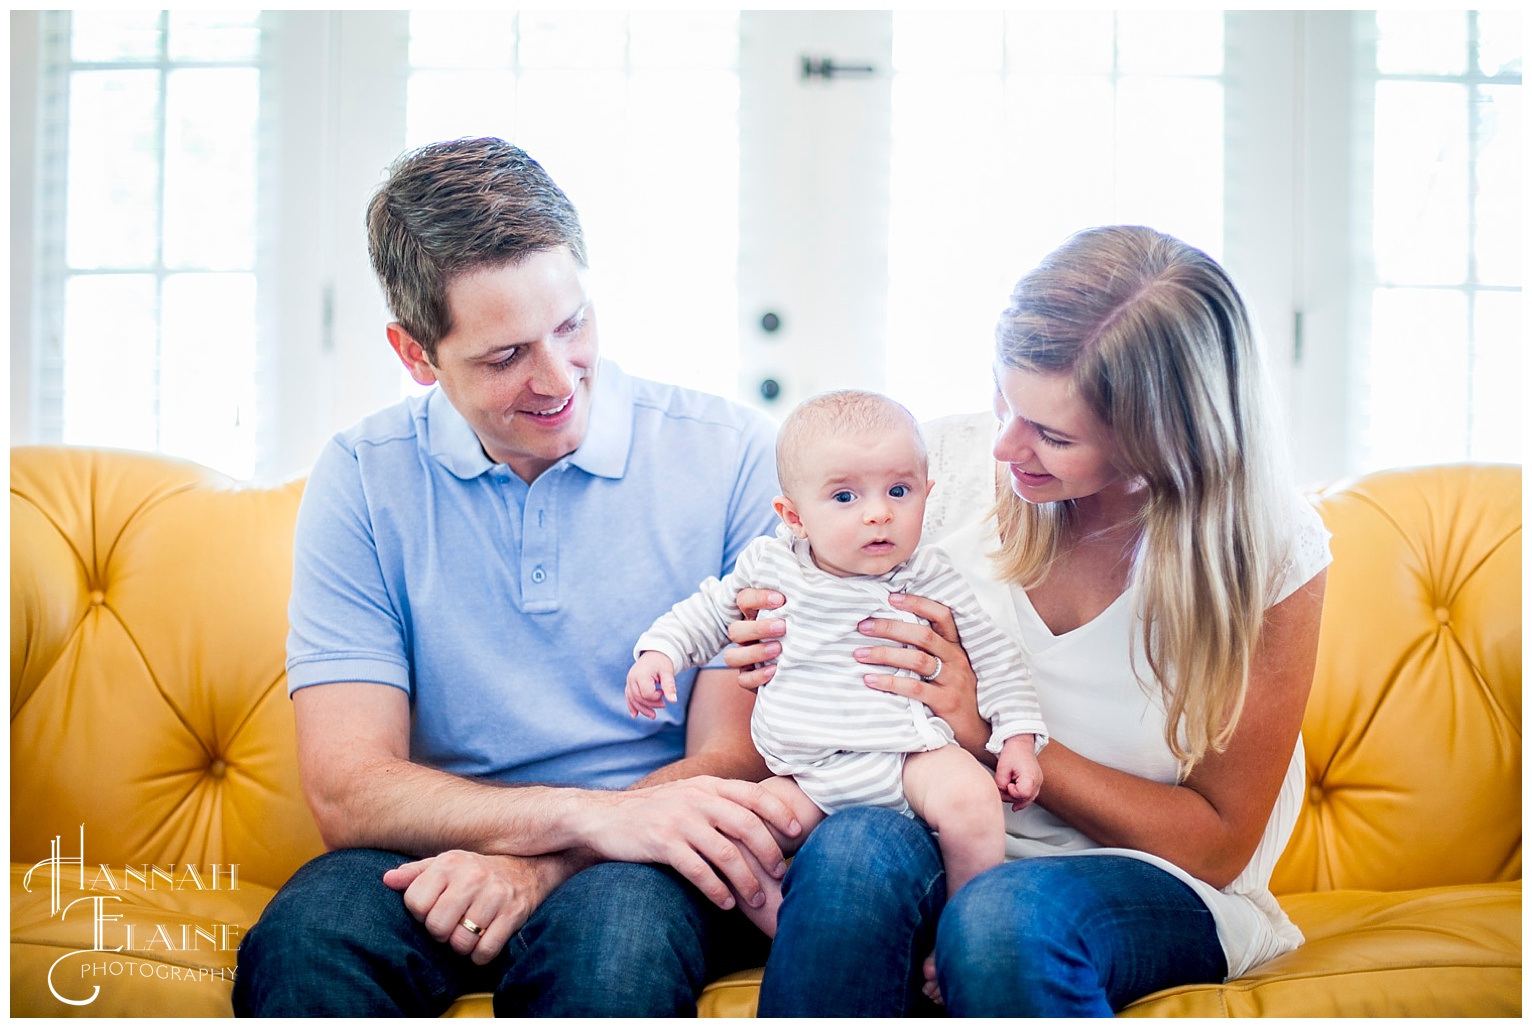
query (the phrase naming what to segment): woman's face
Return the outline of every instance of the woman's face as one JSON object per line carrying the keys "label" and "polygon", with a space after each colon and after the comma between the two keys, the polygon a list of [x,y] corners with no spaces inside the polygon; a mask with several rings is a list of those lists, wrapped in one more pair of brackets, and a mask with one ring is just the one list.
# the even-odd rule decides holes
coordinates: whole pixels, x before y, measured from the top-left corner
{"label": "woman's face", "polygon": [[1109,431],[1076,394],[1067,374],[1048,375],[996,365],[995,412],[1002,422],[992,450],[997,460],[1008,465],[1010,487],[1023,500],[1034,503],[1081,499],[1128,482],[1133,477],[1116,467],[1116,450]]}

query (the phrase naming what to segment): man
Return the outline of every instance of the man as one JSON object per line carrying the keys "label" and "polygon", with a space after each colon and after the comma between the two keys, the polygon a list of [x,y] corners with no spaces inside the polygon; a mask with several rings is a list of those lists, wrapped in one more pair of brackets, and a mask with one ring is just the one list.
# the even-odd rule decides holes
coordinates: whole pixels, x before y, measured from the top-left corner
{"label": "man", "polygon": [[303,784],[329,852],[299,869],[248,933],[240,952],[234,1002],[241,1015],[438,1015],[462,992],[494,991],[497,1014],[670,1016],[692,1012],[701,982],[762,960],[765,942],[735,907],[729,888],[757,903],[762,889],[740,848],[778,876],[784,860],[766,825],[796,836],[792,813],[755,783],[767,774],[747,734],[751,699],[727,668],[704,669],[685,687],[676,715],[653,722],[626,714],[623,683],[636,637],[704,577],[726,572],[750,539],[771,529],[773,426],[764,418],[714,397],[630,378],[598,356],[595,310],[584,286],[584,239],[574,207],[535,161],[502,140],[474,139],[428,146],[399,159],[368,207],[369,252],[395,318],[386,336],[415,381],[438,388],[372,416],[336,438],[314,465],[298,517],[288,667]]}

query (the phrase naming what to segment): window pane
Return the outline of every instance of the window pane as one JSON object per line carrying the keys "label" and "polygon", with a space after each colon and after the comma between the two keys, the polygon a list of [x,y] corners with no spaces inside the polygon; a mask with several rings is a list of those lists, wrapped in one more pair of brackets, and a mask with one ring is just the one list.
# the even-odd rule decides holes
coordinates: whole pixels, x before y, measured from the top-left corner
{"label": "window pane", "polygon": [[1522,196],[1523,186],[1520,131],[1522,112],[1521,86],[1487,86],[1478,88],[1474,106],[1476,155],[1475,166],[1475,223],[1474,246],[1476,279],[1481,283],[1520,286],[1522,279]]}
{"label": "window pane", "polygon": [[[738,367],[736,265],[715,255],[738,251],[738,15],[735,11],[521,12],[513,19],[501,14],[412,12],[408,145],[467,135],[497,134],[524,148],[545,166],[580,211],[591,257],[590,287],[600,313],[603,352],[632,372],[727,394],[735,393]],[[676,311],[677,280],[685,280],[686,310]]]}
{"label": "window pane", "polygon": [[[1202,249],[1216,259],[1221,255],[1223,240],[1223,88],[1214,80],[1124,78],[1119,85],[1116,166],[1118,196],[1115,220],[1149,225]],[[1163,116],[1166,111],[1176,111],[1174,119]]]}
{"label": "window pane", "polygon": [[738,36],[738,11],[693,10],[689,11],[629,11],[629,64],[635,70],[667,71],[680,74],[690,71],[734,71],[737,66]]}
{"label": "window pane", "polygon": [[950,73],[958,70],[972,74],[999,75],[1003,69],[1006,15],[1000,11],[979,12],[963,11],[905,11],[896,14],[893,54],[895,72],[936,71]]}
{"label": "window pane", "polygon": [[169,275],[164,282],[160,393],[161,450],[217,468],[237,478],[251,478],[255,468],[255,276],[247,274]]}
{"label": "window pane", "polygon": [[618,11],[521,11],[520,16],[521,42],[518,61],[523,68],[586,68],[591,69],[623,67],[626,61],[627,39],[626,14]]}
{"label": "window pane", "polygon": [[1365,366],[1369,394],[1365,403],[1364,453],[1366,466],[1376,468],[1466,460],[1470,419],[1470,375],[1466,297],[1462,292],[1450,290],[1379,289],[1374,292],[1372,339]]}
{"label": "window pane", "polygon": [[614,162],[612,142],[626,138],[627,78],[620,70],[602,71],[541,70],[520,75],[517,132],[514,140],[544,165],[580,211],[590,238],[592,254],[600,253],[601,226],[621,221],[622,214],[620,163]]}
{"label": "window pane", "polygon": [[157,60],[160,52],[161,20],[159,11],[82,11],[71,13],[71,53],[74,60],[83,62],[106,61]]}
{"label": "window pane", "polygon": [[158,247],[158,131],[159,74],[153,71],[78,72],[71,76],[67,205],[67,262],[74,268],[147,268],[154,264]]}
{"label": "window pane", "polygon": [[1522,350],[1522,298],[1519,292],[1480,293],[1476,299],[1474,315],[1473,391],[1472,428],[1469,456],[1474,460],[1521,462]]}
{"label": "window pane", "polygon": [[167,75],[167,131],[165,165],[165,262],[168,267],[231,270],[250,268],[254,265],[256,188],[256,128],[260,74],[253,68],[174,70]]}
{"label": "window pane", "polygon": [[1111,80],[1102,76],[1044,76],[1012,76],[1008,84],[1005,167],[1014,169],[1014,177],[1004,193],[1006,247],[1003,262],[1013,282],[1077,230],[1115,220],[1114,135],[1102,127],[1113,124],[1115,95]]}
{"label": "window pane", "polygon": [[[984,75],[990,43],[987,15],[948,20],[946,15],[895,14],[895,55],[920,55],[920,72],[898,71],[893,86],[894,129],[886,386],[922,417],[987,407],[994,322],[1014,281],[1069,235],[1092,224],[1138,220],[1174,233],[1218,256],[1222,249],[1223,86],[1214,76],[1223,68],[1222,12],[1183,12],[1140,17],[1103,11],[1006,13],[1006,62],[1001,75]],[[942,188],[932,188],[934,155],[939,155]],[[941,224],[940,246],[932,246],[934,223]],[[1119,74],[1129,67],[1157,76]]]}
{"label": "window pane", "polygon": [[438,141],[463,137],[494,136],[510,139],[516,137],[516,77],[510,70],[477,69],[445,71],[420,71],[410,76],[407,88],[406,146],[415,147]]}
{"label": "window pane", "polygon": [[1459,84],[1385,81],[1376,85],[1374,173],[1374,252],[1378,279],[1393,283],[1462,283],[1467,275],[1468,221],[1468,86]]}
{"label": "window pane", "polygon": [[72,276],[65,284],[63,347],[63,443],[74,445],[101,445],[148,450],[158,447],[154,399],[157,379],[156,290],[154,277],[147,275]]}
{"label": "window pane", "polygon": [[1009,188],[1001,158],[1005,141],[993,126],[1004,125],[1004,87],[999,76],[913,73],[896,75],[893,86],[893,133],[885,389],[921,418],[986,407],[994,323],[1003,301],[1013,260],[1006,226],[996,223],[1000,197],[1024,206],[1023,192]]}
{"label": "window pane", "polygon": [[1037,76],[1044,73],[1075,74],[1110,74],[1115,68],[1115,22],[1111,11],[1012,11],[1006,13],[1006,31],[1011,71]]}
{"label": "window pane", "polygon": [[1478,68],[1484,75],[1521,74],[1523,61],[1522,20],[1520,13],[1512,10],[1478,11],[1476,15],[1478,28]]}
{"label": "window pane", "polygon": [[258,10],[214,10],[169,11],[168,49],[170,60],[227,61],[254,61],[258,55],[260,38]]}
{"label": "window pane", "polygon": [[1384,74],[1414,74],[1463,75],[1467,69],[1468,45],[1468,14],[1463,11],[1423,11],[1381,10],[1376,12],[1377,32],[1377,70]]}
{"label": "window pane", "polygon": [[[629,107],[622,172],[610,181],[612,203],[595,207],[601,218],[599,248],[592,241],[592,260],[599,289],[602,351],[632,373],[731,395],[735,392],[738,371],[736,266],[728,255],[738,254],[738,78],[731,72],[665,72],[633,74],[628,87]],[[676,310],[677,297],[684,294],[684,313]]]}
{"label": "window pane", "polygon": [[1219,10],[1159,12],[1125,10],[1116,12],[1118,70],[1126,74],[1217,75],[1223,72],[1223,12]]}
{"label": "window pane", "polygon": [[410,12],[409,23],[410,38],[409,57],[412,66],[439,68],[474,68],[512,65],[516,51],[516,12],[511,10],[466,12],[460,11],[416,10]]}

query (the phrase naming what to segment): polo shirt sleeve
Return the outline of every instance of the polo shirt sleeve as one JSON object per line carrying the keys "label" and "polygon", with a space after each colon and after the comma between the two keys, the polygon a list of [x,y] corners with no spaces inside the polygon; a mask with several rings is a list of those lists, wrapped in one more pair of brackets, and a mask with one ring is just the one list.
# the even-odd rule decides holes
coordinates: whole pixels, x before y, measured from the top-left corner
{"label": "polo shirt sleeve", "polygon": [[293,584],[290,601],[287,669],[289,695],[305,686],[337,682],[377,682],[410,691],[411,685],[402,621],[386,586],[356,453],[336,438],[324,449],[306,483],[295,530]]}

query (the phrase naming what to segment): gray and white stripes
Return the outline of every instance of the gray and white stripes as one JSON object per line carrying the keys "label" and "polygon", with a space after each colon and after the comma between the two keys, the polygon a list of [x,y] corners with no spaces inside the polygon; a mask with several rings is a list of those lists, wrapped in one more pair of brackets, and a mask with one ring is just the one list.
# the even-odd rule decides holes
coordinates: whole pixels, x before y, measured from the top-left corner
{"label": "gray and white stripes", "polygon": [[978,677],[979,709],[993,729],[988,748],[995,753],[1011,735],[1034,733],[1040,749],[1047,736],[1030,679],[1032,668],[1018,645],[984,615],[968,585],[938,546],[922,546],[907,562],[882,577],[837,577],[814,566],[806,543],[781,526],[776,537],[759,538],[743,551],[729,576],[707,579],[695,594],[677,604],[639,639],[634,655],[648,649],[665,653],[679,669],[705,664],[728,643],[727,626],[741,616],[735,601],[742,588],[774,588],[788,601],[767,616],[786,618],[788,625],[773,681],[758,691],[751,728],[755,743],[775,775],[792,775],[807,795],[828,812],[860,804],[906,809],[901,783],[903,754],[935,749],[955,741],[950,727],[917,701],[868,688],[862,677],[874,669],[855,660],[853,650],[879,642],[856,631],[860,620],[870,617],[917,621],[889,604],[889,593],[901,591],[926,597],[952,608],[963,646]]}

